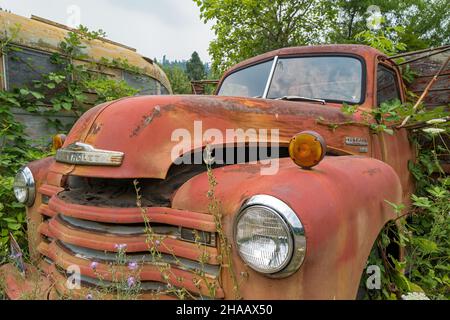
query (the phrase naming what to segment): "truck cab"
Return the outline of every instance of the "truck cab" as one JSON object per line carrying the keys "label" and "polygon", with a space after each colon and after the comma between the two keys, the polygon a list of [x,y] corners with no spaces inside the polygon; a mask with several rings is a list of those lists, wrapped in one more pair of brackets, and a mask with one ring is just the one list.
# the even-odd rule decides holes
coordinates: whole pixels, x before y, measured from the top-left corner
{"label": "truck cab", "polygon": [[[118,253],[139,264],[140,299],[180,298],[176,290],[183,290],[188,298],[241,299],[354,299],[372,247],[383,226],[398,217],[388,202],[408,204],[414,184],[408,170],[408,161],[414,160],[414,148],[408,140],[406,129],[395,129],[394,135],[370,130],[376,119],[366,117],[383,102],[394,100],[405,101],[404,85],[398,69],[385,55],[370,47],[358,45],[330,45],[279,49],[242,62],[225,73],[214,96],[152,96],[134,97],[106,103],[92,108],[79,119],[55,156],[30,163],[19,172],[16,190],[27,206],[29,250],[43,277],[52,283],[42,282],[43,291],[49,299],[64,296],[83,299],[96,286],[117,280],[109,268]],[[71,290],[66,284],[74,265],[79,270],[81,287]],[[12,289],[22,285],[10,275],[6,282]],[[342,112],[342,106],[355,106],[355,112],[349,115]],[[12,274],[12,266],[5,266],[4,274]],[[125,275],[128,266],[121,265],[118,270]]]}

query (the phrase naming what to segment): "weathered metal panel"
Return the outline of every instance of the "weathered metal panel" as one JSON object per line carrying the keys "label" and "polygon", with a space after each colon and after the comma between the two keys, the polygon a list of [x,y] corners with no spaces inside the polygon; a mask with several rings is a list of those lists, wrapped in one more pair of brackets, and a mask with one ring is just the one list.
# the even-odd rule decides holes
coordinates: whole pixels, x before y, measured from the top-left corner
{"label": "weathered metal panel", "polygon": [[[181,141],[171,139],[173,132],[178,129],[185,129],[190,133],[192,140],[182,142],[187,152],[206,145],[203,134],[207,129],[218,129],[225,137],[227,129],[279,130],[280,145],[287,146],[292,136],[303,130],[314,130],[323,135],[330,149],[335,149],[348,154],[371,155],[371,145],[362,151],[359,146],[350,146],[345,143],[347,137],[358,137],[370,140],[368,126],[344,126],[331,130],[326,124],[318,125],[320,121],[335,123],[350,121],[359,121],[362,113],[358,113],[351,117],[346,117],[335,104],[322,105],[300,102],[277,101],[230,97],[192,96],[149,96],[130,98],[115,102],[100,109],[90,127],[83,119],[77,123],[66,140],[65,147],[72,143],[81,141],[100,149],[119,151],[125,154],[122,166],[114,168],[66,165],[59,163],[52,169],[61,173],[83,176],[119,178],[164,178],[172,164],[171,153],[173,149]],[[275,139],[269,135],[267,138],[254,136],[238,142],[265,142],[264,139]],[[202,121],[202,132],[196,135],[194,121]]]}

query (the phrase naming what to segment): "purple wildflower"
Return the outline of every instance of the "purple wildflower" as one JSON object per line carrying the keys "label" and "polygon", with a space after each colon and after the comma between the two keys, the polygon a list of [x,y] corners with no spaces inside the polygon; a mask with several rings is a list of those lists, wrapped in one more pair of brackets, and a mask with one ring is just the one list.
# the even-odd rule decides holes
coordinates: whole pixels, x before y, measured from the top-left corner
{"label": "purple wildflower", "polygon": [[93,295],[89,293],[88,295],[87,293],[86,299],[89,300],[93,300]]}
{"label": "purple wildflower", "polygon": [[128,268],[131,270],[135,270],[137,267],[137,263],[133,261],[128,264]]}
{"label": "purple wildflower", "polygon": [[162,243],[158,240],[155,241],[156,246],[158,246]]}
{"label": "purple wildflower", "polygon": [[98,262],[94,261],[90,264],[91,269],[96,270],[97,266],[98,266]]}
{"label": "purple wildflower", "polygon": [[127,246],[127,244],[115,244],[115,249],[120,250],[118,251],[122,251],[126,250]]}
{"label": "purple wildflower", "polygon": [[19,252],[15,254],[11,254],[10,257],[12,259],[18,259],[22,257],[22,253],[20,252]]}
{"label": "purple wildflower", "polygon": [[129,277],[127,280],[128,287],[133,287],[136,283],[136,281],[134,277]]}

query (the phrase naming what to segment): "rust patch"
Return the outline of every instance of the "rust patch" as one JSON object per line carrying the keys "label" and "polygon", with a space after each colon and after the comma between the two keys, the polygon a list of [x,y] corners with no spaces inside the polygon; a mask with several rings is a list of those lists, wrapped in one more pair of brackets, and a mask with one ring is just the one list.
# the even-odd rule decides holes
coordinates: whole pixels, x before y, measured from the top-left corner
{"label": "rust patch", "polygon": [[102,124],[95,123],[91,128],[92,129],[90,129],[88,134],[91,135],[95,135],[101,130],[102,126]]}
{"label": "rust patch", "polygon": [[138,136],[140,132],[146,128],[147,126],[151,124],[155,117],[159,117],[161,114],[161,110],[160,106],[156,106],[153,110],[151,114],[146,116],[144,115],[142,118],[142,120],[138,126],[136,127],[135,128],[130,135],[130,138]]}

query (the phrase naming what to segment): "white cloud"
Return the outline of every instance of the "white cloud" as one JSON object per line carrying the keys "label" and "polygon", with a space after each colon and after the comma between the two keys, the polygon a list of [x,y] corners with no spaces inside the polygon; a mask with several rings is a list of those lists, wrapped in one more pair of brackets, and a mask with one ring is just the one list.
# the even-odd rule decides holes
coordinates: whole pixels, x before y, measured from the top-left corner
{"label": "white cloud", "polygon": [[0,0],[0,7],[10,10],[14,13],[27,17],[32,14],[64,24],[68,23],[69,15],[66,10],[72,5],[80,6],[81,23],[93,30],[102,29],[107,33],[108,38],[135,48],[142,54],[149,57],[161,59],[165,53],[169,60],[178,59],[188,59],[193,51],[197,51],[204,62],[210,60],[207,50],[213,35],[209,25],[205,25],[200,19],[200,10],[192,0],[129,0],[125,1],[119,0],[22,0]]}

